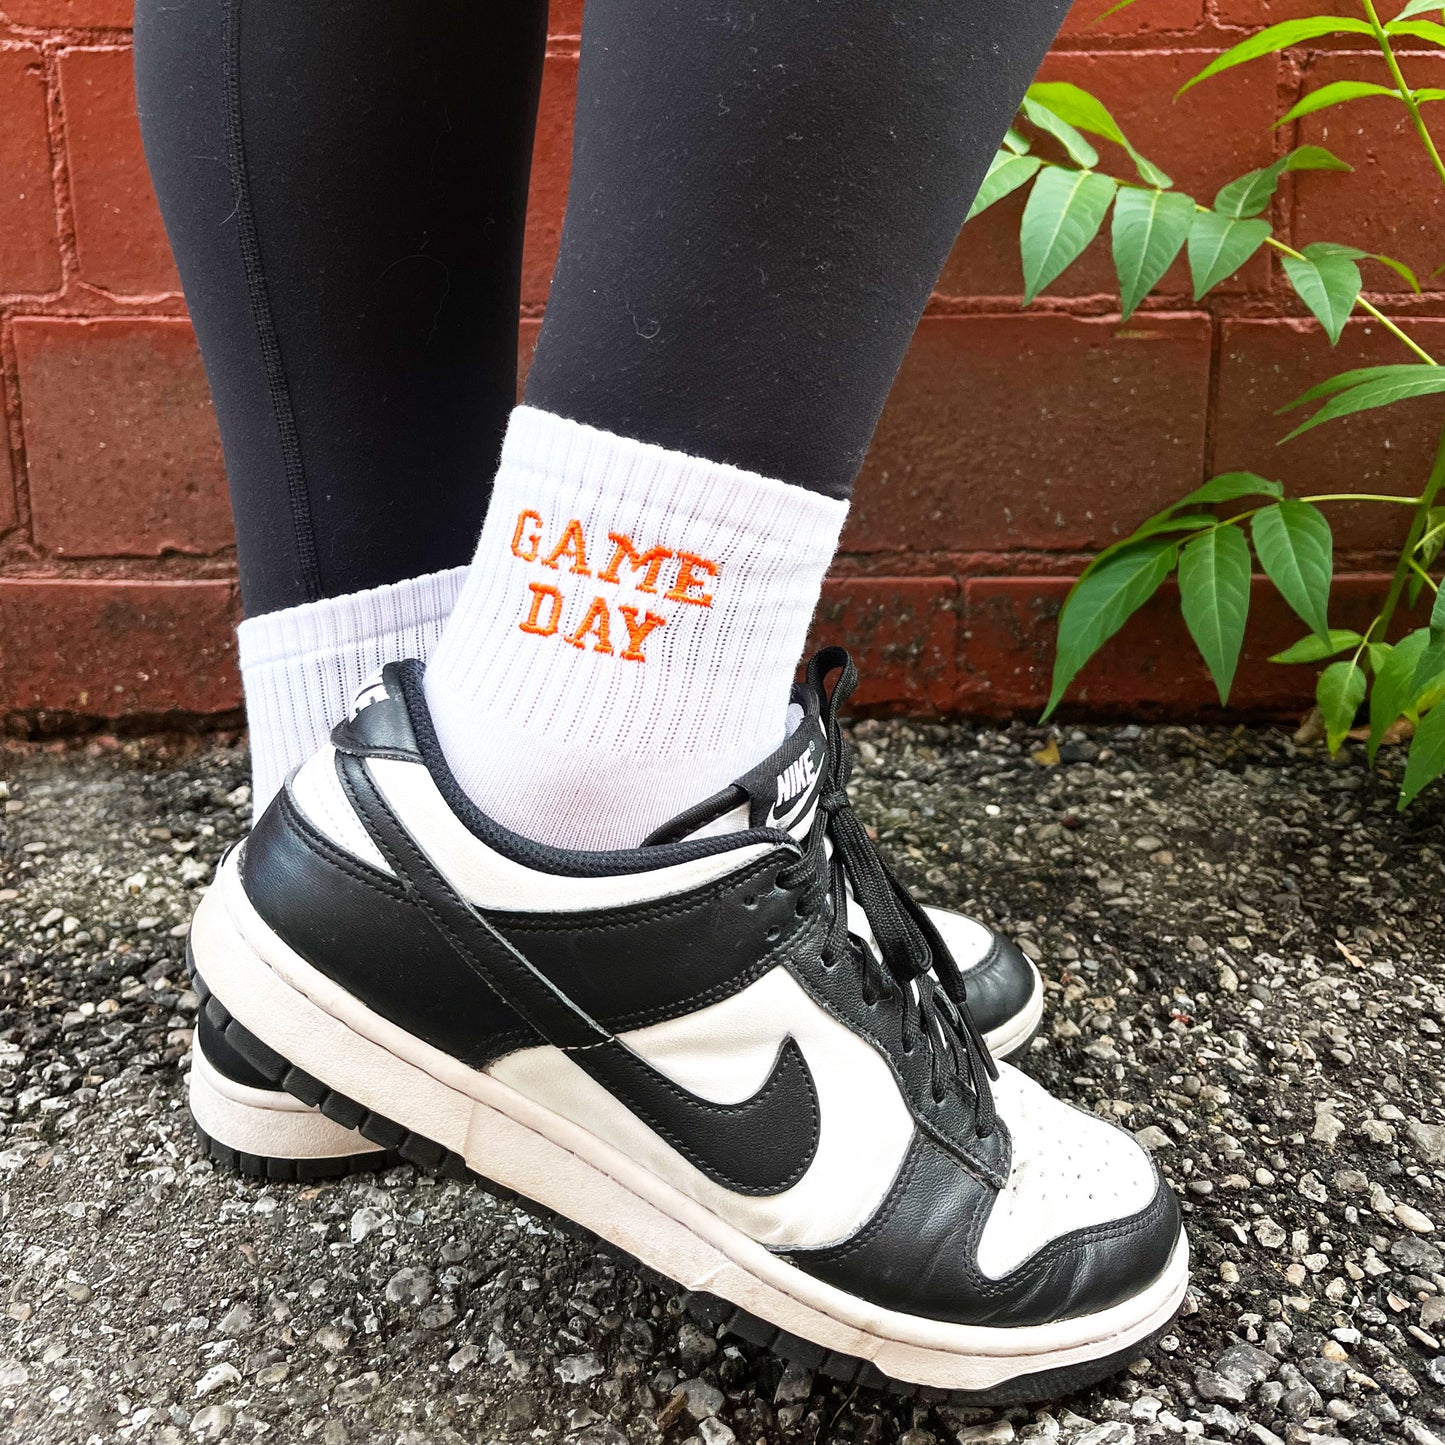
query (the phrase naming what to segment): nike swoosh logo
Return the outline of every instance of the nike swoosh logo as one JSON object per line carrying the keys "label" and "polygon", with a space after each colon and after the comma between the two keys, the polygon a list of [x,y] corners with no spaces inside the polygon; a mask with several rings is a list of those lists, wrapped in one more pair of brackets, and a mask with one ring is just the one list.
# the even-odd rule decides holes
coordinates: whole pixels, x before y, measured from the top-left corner
{"label": "nike swoosh logo", "polygon": [[813,800],[811,791],[784,817],[776,816],[776,808],[771,808],[762,826],[786,832],[807,810]]}
{"label": "nike swoosh logo", "polygon": [[743,1195],[771,1195],[783,1192],[804,1177],[818,1150],[821,1120],[818,1091],[800,1046],[790,1035],[784,1039],[767,1079],[748,1100],[726,1105],[699,1097],[664,1075],[584,1011],[452,888],[386,803],[360,759],[338,753],[337,763],[344,789],[367,830],[410,897],[461,959],[546,1042],[561,1050],[713,1182]]}

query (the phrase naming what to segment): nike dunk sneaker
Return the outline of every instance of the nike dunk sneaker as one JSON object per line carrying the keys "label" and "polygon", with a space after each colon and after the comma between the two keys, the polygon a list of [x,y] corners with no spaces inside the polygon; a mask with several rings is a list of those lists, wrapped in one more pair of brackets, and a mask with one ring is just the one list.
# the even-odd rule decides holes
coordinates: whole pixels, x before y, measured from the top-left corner
{"label": "nike dunk sneaker", "polygon": [[[227,1043],[218,1029],[202,1014],[196,1027],[188,1089],[191,1117],[205,1153],[215,1162],[260,1179],[311,1180],[391,1167],[402,1159],[353,1130],[330,1120],[263,1076]],[[1011,939],[964,915],[940,908],[924,908],[958,966],[972,1013],[994,1058],[1009,1060],[1023,1055],[1037,1032],[1043,1016],[1044,988],[1037,970]]]}
{"label": "nike dunk sneaker", "polygon": [[[482,816],[457,786],[436,743],[416,662],[392,665],[222,864],[193,921],[189,948],[206,1028],[260,1080],[411,1162],[480,1180],[590,1231],[685,1288],[713,1323],[844,1378],[998,1404],[1081,1388],[1132,1359],[1172,1320],[1187,1286],[1187,1250],[1176,1202],[1145,1153],[1128,1134],[1059,1102],[988,1052],[941,930],[890,874],[847,802],[848,758],[836,713],[857,679],[847,655],[832,648],[809,664],[784,757],[684,815],[638,849],[587,854],[538,845]],[[809,778],[799,806],[777,815],[781,766]]]}
{"label": "nike dunk sneaker", "polygon": [[[402,1163],[397,1155],[310,1108],[249,1065],[202,1014],[197,1026],[189,1082],[190,1111],[205,1152],[216,1162],[257,1177],[306,1181]],[[1039,972],[1013,941],[974,919],[944,908],[925,908],[958,968],[972,1013],[994,1058],[1008,1060],[1021,1056],[1035,1037],[1043,1017],[1044,989]],[[811,735],[794,733],[778,752],[743,779],[659,832],[650,842],[679,841],[703,832],[754,827],[778,828],[803,841],[821,777],[820,764],[826,751],[817,731]],[[864,942],[870,939],[865,918],[854,907],[852,917],[861,919]]]}

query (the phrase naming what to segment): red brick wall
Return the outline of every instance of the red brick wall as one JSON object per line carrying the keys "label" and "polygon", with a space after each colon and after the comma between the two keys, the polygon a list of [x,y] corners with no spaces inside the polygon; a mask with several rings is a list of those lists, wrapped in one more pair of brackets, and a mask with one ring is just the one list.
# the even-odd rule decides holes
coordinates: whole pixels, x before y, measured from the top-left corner
{"label": "red brick wall", "polygon": [[[1435,417],[1429,402],[1335,426],[1276,453],[1274,407],[1329,371],[1394,355],[1376,327],[1352,322],[1335,356],[1298,311],[1266,255],[1197,307],[1182,263],[1128,325],[1120,325],[1103,242],[1026,313],[1018,309],[1017,204],[1002,203],[967,231],[949,262],[879,430],[824,606],[827,632],[846,636],[872,670],[866,700],[913,710],[1004,714],[1036,708],[1046,691],[1053,611],[1085,557],[1215,469],[1248,465],[1294,484],[1365,490],[1412,487],[1428,463]],[[236,706],[234,562],[220,456],[203,377],[143,163],[131,94],[129,0],[0,0],[0,401],[7,432],[0,454],[0,715],[144,716],[216,713]],[[1439,263],[1440,199],[1389,101],[1308,118],[1295,136],[1268,127],[1305,85],[1356,72],[1363,59],[1337,47],[1255,64],[1173,101],[1176,86],[1248,24],[1312,9],[1298,0],[1148,0],[1092,29],[1103,0],[1082,0],[1044,72],[1096,90],[1147,153],[1200,196],[1298,140],[1324,141],[1359,167],[1352,177],[1307,173],[1283,187],[1273,218],[1285,237],[1346,240],[1398,254],[1425,273]],[[1085,708],[1191,714],[1213,696],[1168,606],[1145,614],[1086,677]],[[542,108],[525,284],[526,346],[545,301],[565,193],[580,0],[556,0]],[[1341,520],[1342,625],[1367,605],[1389,556],[1374,510]],[[1261,710],[1294,707],[1307,679],[1256,661],[1242,668],[1239,699]],[[1391,306],[1426,320],[1421,333],[1445,346],[1445,291],[1413,299],[1376,274]],[[1255,659],[1300,631],[1262,596],[1249,643]],[[1445,84],[1445,56],[1412,58],[1415,84]],[[1386,166],[1393,172],[1388,204],[1371,192]]]}

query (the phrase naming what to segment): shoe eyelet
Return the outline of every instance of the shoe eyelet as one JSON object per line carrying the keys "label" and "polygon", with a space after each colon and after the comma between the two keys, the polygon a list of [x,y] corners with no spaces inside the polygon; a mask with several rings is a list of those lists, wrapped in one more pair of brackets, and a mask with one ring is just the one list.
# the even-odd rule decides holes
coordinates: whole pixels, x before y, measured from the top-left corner
{"label": "shoe eyelet", "polygon": [[759,900],[757,895],[748,895],[741,898],[740,903],[745,909],[753,910],[757,908]]}
{"label": "shoe eyelet", "polygon": [[765,934],[765,941],[769,943],[776,942],[781,935],[782,929],[775,925],[767,930]]}

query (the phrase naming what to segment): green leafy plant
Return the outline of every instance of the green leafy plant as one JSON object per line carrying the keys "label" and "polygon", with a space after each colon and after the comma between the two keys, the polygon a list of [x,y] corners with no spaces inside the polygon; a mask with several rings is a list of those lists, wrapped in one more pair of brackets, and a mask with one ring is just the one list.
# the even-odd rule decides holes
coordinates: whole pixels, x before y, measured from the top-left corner
{"label": "green leafy plant", "polygon": [[[1052,689],[1044,717],[1051,715],[1084,665],[1173,574],[1178,580],[1181,612],[1224,704],[1228,702],[1245,637],[1255,562],[1309,632],[1272,662],[1318,666],[1317,706],[1327,745],[1336,753],[1368,700],[1368,761],[1387,739],[1410,738],[1400,807],[1445,772],[1445,592],[1433,572],[1445,551],[1445,433],[1443,428],[1433,465],[1417,495],[1332,492],[1287,498],[1280,483],[1250,471],[1217,475],[1096,556],[1073,586],[1060,613]],[[1185,253],[1197,302],[1266,247],[1279,254],[1285,278],[1334,345],[1351,315],[1364,312],[1391,334],[1411,360],[1343,372],[1318,384],[1283,410],[1314,407],[1282,441],[1353,414],[1445,392],[1445,367],[1364,294],[1364,266],[1386,266],[1419,293],[1415,272],[1400,260],[1325,239],[1295,248],[1277,237],[1266,215],[1285,174],[1306,170],[1347,171],[1351,168],[1323,147],[1303,144],[1221,187],[1208,206],[1175,188],[1169,176],[1139,151],[1100,99],[1072,83],[1044,82],[1031,86],[1017,120],[991,164],[969,217],[1027,188],[1019,237],[1026,306],[1078,259],[1112,214],[1110,240],[1125,320]],[[1445,97],[1445,90],[1410,87],[1393,45],[1403,36],[1445,49],[1445,23],[1423,17],[1445,11],[1445,0],[1410,0],[1390,22],[1381,21],[1373,0],[1357,0],[1360,15],[1323,15],[1271,24],[1217,56],[1181,88],[1183,92],[1241,64],[1326,36],[1367,35],[1380,54],[1380,79],[1339,80],[1310,91],[1275,123],[1277,128],[1317,112],[1366,98],[1391,97],[1404,108],[1427,161],[1445,188],[1445,164],[1425,121],[1422,108]],[[1334,539],[1326,507],[1344,502],[1408,508],[1411,522],[1383,603],[1364,633],[1330,627]],[[1426,589],[1435,595],[1429,623],[1391,640],[1402,600],[1414,605]],[[1103,171],[1095,139],[1114,147],[1133,174]],[[1120,0],[1107,15],[1137,2]]]}

